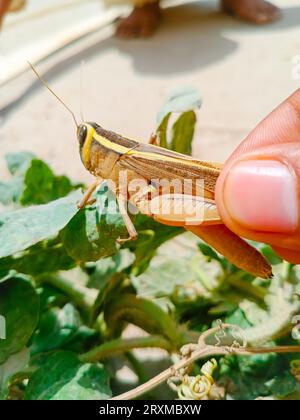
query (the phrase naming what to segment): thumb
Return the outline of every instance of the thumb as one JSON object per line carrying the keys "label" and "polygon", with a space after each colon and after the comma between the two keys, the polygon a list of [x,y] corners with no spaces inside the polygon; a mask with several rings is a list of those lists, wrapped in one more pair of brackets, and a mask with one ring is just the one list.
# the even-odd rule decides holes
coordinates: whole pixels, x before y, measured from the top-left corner
{"label": "thumb", "polygon": [[216,200],[220,214],[224,223],[233,231],[240,236],[250,239],[271,244],[283,256],[292,262],[300,262],[300,221],[299,217],[300,209],[300,150],[299,143],[285,143],[265,146],[236,156],[226,165],[218,180],[216,188]]}

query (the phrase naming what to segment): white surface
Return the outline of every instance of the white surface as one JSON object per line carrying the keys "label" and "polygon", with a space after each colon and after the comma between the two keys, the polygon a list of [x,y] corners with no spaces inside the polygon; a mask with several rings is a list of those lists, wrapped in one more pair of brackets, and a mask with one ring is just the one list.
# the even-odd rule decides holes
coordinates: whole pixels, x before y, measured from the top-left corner
{"label": "white surface", "polygon": [[[264,27],[257,27],[239,22],[219,12],[216,3],[212,1],[202,2],[166,9],[163,24],[155,36],[149,40],[121,41],[113,37],[113,26],[98,32],[56,54],[39,67],[54,88],[77,113],[80,100],[80,61],[85,60],[82,102],[86,120],[93,120],[113,130],[147,141],[155,125],[156,113],[169,91],[176,87],[187,85],[197,86],[201,90],[204,101],[200,115],[194,151],[195,156],[208,159],[223,161],[254,125],[299,86],[300,80],[292,79],[292,58],[300,53],[300,5],[298,0],[277,0],[276,4],[283,6],[285,15],[283,21]],[[2,122],[0,129],[1,155],[13,150],[30,150],[49,162],[59,172],[65,172],[78,179],[88,179],[87,175],[79,159],[74,125],[68,114],[36,80],[32,73],[28,72],[0,89],[0,103]],[[0,169],[4,167],[1,158]]]}
{"label": "white surface", "polygon": [[55,0],[50,3],[45,1],[39,2],[31,0],[21,12],[17,13],[8,13],[4,21],[4,25],[0,40],[0,86],[20,74],[27,68],[27,61],[34,63],[41,61],[70,43],[102,27],[106,24],[112,22],[120,15],[119,8],[114,8],[109,10],[105,8],[100,0],[67,0],[61,1]]}

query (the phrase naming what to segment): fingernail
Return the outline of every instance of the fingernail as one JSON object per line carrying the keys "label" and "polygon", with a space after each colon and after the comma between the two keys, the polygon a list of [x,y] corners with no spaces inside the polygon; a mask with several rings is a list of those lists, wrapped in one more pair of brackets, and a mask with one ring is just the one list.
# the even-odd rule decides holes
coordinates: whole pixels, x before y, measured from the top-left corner
{"label": "fingernail", "polygon": [[297,183],[295,175],[286,165],[278,161],[266,160],[249,160],[237,162],[230,170],[225,181],[224,190],[224,204],[231,217],[242,226],[248,229],[267,232],[282,233],[291,233],[297,228],[298,222],[298,214]]}

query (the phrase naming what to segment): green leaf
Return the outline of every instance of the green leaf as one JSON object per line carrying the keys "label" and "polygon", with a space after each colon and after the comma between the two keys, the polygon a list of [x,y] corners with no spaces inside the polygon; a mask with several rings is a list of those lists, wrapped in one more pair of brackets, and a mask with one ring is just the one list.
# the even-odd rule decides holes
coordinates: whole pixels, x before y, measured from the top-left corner
{"label": "green leaf", "polygon": [[298,387],[298,383],[296,379],[289,371],[285,371],[280,374],[269,381],[266,384],[270,392],[270,394],[278,398],[284,398],[296,391],[297,391]]}
{"label": "green leaf", "polygon": [[45,283],[43,283],[42,286],[37,289],[37,291],[40,297],[40,311],[43,312],[53,307],[58,306],[62,306],[66,303],[68,298],[63,292],[56,288],[52,286]]}
{"label": "green leaf", "polygon": [[[221,366],[220,375],[223,379],[229,378],[233,382],[235,386],[231,386],[231,396],[235,399],[252,400],[260,397],[273,396],[283,398],[298,390],[298,385],[296,380],[289,371],[289,355],[269,353],[270,354],[259,354],[251,356],[227,356],[221,360],[220,365]],[[274,345],[274,343],[269,343],[269,345]]]}
{"label": "green leaf", "polygon": [[269,245],[263,245],[259,247],[260,252],[266,257],[270,264],[274,265],[281,264],[283,261],[273,250]]}
{"label": "green leaf", "polygon": [[114,254],[117,250],[116,240],[127,235],[127,231],[120,213],[116,204],[115,198],[110,194],[102,190],[97,192],[97,201],[95,205],[87,207],[79,212],[70,222],[62,232],[62,237],[63,243],[68,253],[74,260],[83,262],[94,261]]}
{"label": "green leaf", "polygon": [[[147,269],[139,275],[132,275],[132,281],[139,295],[151,299],[165,297],[171,298],[177,302],[178,298],[182,304],[184,300],[191,302],[199,297],[212,298],[216,290],[222,285],[224,276],[220,264],[215,261],[208,262],[206,258],[198,251],[196,245],[193,249],[190,242],[188,251],[184,250],[181,251],[181,245],[184,249],[185,239],[185,235],[183,235],[175,241],[169,241],[165,246],[166,250],[160,250],[159,254],[152,259]],[[181,253],[180,258],[173,256]]]}
{"label": "green leaf", "polygon": [[196,115],[194,111],[187,111],[178,117],[172,128],[172,132],[171,149],[177,152],[189,155],[191,155],[192,151],[192,143],[194,135],[195,129],[196,119]]}
{"label": "green leaf", "polygon": [[17,177],[17,176],[6,182],[0,182],[0,202],[5,205],[9,205],[9,204],[18,202],[22,193],[23,189],[23,178],[21,177]]}
{"label": "green leaf", "polygon": [[44,205],[34,206],[23,209],[7,212],[0,214],[0,235],[1,239],[0,248],[0,258],[3,258],[23,250],[45,239],[52,237],[65,226],[78,211],[76,204],[82,195],[80,191],[76,191],[68,196]]}
{"label": "green leaf", "polygon": [[124,247],[128,248],[134,253],[136,258],[133,266],[135,275],[139,275],[146,270],[151,260],[155,255],[159,247],[164,243],[185,231],[181,228],[163,225],[155,221],[151,218],[141,214],[138,214],[134,221],[134,223],[139,235],[136,241],[132,241],[125,244]]}
{"label": "green leaf", "polygon": [[[162,109],[159,113],[157,119],[157,133],[159,140],[159,146],[166,148],[171,149],[180,153],[184,153],[190,155],[192,147],[191,148],[196,122],[196,115],[194,110],[200,108],[201,104],[201,99],[198,91],[193,88],[187,88],[178,90],[170,95]],[[171,141],[168,141],[168,126],[172,113],[182,113],[174,124],[172,130],[172,137]]]}
{"label": "green leaf", "polygon": [[67,177],[56,177],[47,164],[42,161],[34,158],[31,162],[30,166],[27,170],[24,179],[24,190],[20,199],[21,205],[40,204],[44,204],[66,195],[71,192],[73,188],[71,183]]}
{"label": "green leaf", "polygon": [[[31,353],[37,354],[43,351],[48,351],[60,348],[67,350],[69,349],[73,351],[80,352],[86,351],[87,347],[94,343],[94,340],[99,339],[98,333],[92,329],[83,324],[81,318],[80,313],[72,306],[76,303],[67,303],[69,297],[57,289],[46,284],[42,284],[44,285],[38,290],[41,302],[40,309],[41,315],[39,324],[36,332],[31,341]],[[74,275],[74,270],[68,271],[76,284],[78,282]],[[89,291],[91,289],[85,289]]]}
{"label": "green leaf", "polygon": [[69,179],[65,176],[55,176],[47,164],[42,161],[35,158],[31,153],[22,152],[20,153],[7,155],[6,157],[8,168],[13,177],[8,181],[4,182],[0,182],[0,201],[6,205],[19,202],[23,205],[38,204],[44,204],[66,195],[78,186],[73,186]]}
{"label": "green leaf", "polygon": [[30,358],[30,354],[28,349],[26,347],[19,352],[10,356],[0,367],[0,400],[7,398],[8,394],[8,390],[9,382],[10,378],[26,367],[28,365]]}
{"label": "green leaf", "polygon": [[29,282],[23,278],[18,276],[6,279],[0,283],[0,314],[5,318],[6,326],[6,337],[4,340],[0,340],[0,364],[2,363],[11,355],[18,352],[26,346],[34,331],[38,322],[39,314],[39,297],[35,290]]}
{"label": "green leaf", "polygon": [[169,113],[165,115],[165,116],[162,120],[157,129],[157,133],[159,141],[159,146],[165,148],[169,148],[168,141],[167,131],[170,117],[171,115],[171,113]]}
{"label": "green leaf", "polygon": [[75,266],[75,261],[67,254],[61,243],[54,246],[47,246],[42,243],[33,246],[20,254],[16,256],[3,258],[0,259],[0,270],[14,270],[20,273],[35,275],[39,275],[43,273],[54,272],[60,270],[68,270]]}
{"label": "green leaf", "polygon": [[67,177],[63,175],[61,176],[56,176],[53,181],[52,195],[54,199],[66,196],[70,192],[75,189],[83,185],[73,185],[68,177]]}
{"label": "green leaf", "polygon": [[[103,304],[109,293],[114,293],[114,290],[118,289],[118,286],[122,278],[122,273],[124,276],[124,271],[132,265],[136,257],[127,249],[123,249],[116,254],[111,257],[104,258],[100,260],[96,263],[90,276],[88,286],[94,288],[98,290],[98,295],[95,302],[94,307],[94,316],[97,316]],[[92,266],[87,269],[92,271]]]}
{"label": "green leaf", "polygon": [[68,303],[62,309],[58,308],[52,308],[41,315],[41,318],[39,323],[38,330],[33,337],[31,344],[31,351],[33,355],[41,352],[46,352],[61,348],[69,342],[82,324],[79,313],[72,304]]}
{"label": "green leaf", "polygon": [[277,355],[267,354],[268,355],[244,356],[228,356],[222,359],[220,363],[220,376],[223,380],[230,379],[233,384],[230,391],[230,396],[235,400],[253,400],[261,396],[269,396],[269,391],[265,383],[269,379],[274,375],[273,365],[277,360]]}
{"label": "green leaf", "polygon": [[193,274],[189,269],[189,262],[182,257],[180,261],[174,258],[163,256],[156,256],[151,262],[147,270],[139,276],[132,276],[131,280],[139,295],[149,299],[165,297],[171,297],[177,288],[186,286],[192,283],[193,279]]}
{"label": "green leaf", "polygon": [[187,87],[185,88],[178,89],[171,93],[167,99],[163,107],[158,114],[157,119],[157,127],[159,127],[167,115],[174,112],[179,113],[201,108],[201,98],[198,90],[192,87]]}
{"label": "green leaf", "polygon": [[198,247],[204,256],[205,256],[211,260],[215,260],[221,263],[222,259],[217,253],[215,250],[205,243],[203,242],[199,243],[198,242]]}
{"label": "green leaf", "polygon": [[33,154],[26,152],[21,152],[19,153],[14,153],[6,155],[5,157],[7,165],[9,171],[13,177],[9,180],[4,182],[0,182],[0,202],[5,205],[8,205],[12,203],[17,203],[22,195],[24,187],[24,175],[29,167],[31,162],[34,158]]}
{"label": "green leaf", "polygon": [[30,400],[102,400],[107,399],[111,396],[111,392],[108,381],[109,381],[108,375],[103,365],[97,364],[81,363],[75,354],[67,351],[62,351],[51,354],[46,358],[44,363],[32,376],[29,381],[25,394],[25,399]]}
{"label": "green leaf", "polygon": [[267,342],[279,336],[288,329],[290,328],[293,315],[299,313],[300,309],[300,302],[295,294],[295,290],[286,281],[283,285],[279,276],[275,276],[272,280],[267,296],[265,298],[266,307],[261,307],[254,302],[245,299],[241,301],[240,306],[247,318],[253,326],[245,331],[245,337],[249,343],[254,345]]}
{"label": "green leaf", "polygon": [[5,157],[8,169],[12,175],[24,175],[30,163],[35,157],[32,153],[28,152],[17,152],[19,153],[15,153],[7,154]]}
{"label": "green leaf", "polygon": [[72,351],[78,353],[82,353],[87,351],[87,349],[90,349],[92,345],[95,345],[95,343],[99,342],[99,332],[93,329],[86,326],[87,325],[83,325],[78,328],[66,343],[64,344],[63,349]]}
{"label": "green leaf", "polygon": [[251,327],[252,325],[248,320],[245,315],[245,314],[240,308],[237,309],[225,318],[225,322],[228,324],[236,325],[243,329],[245,329]]}
{"label": "green leaf", "polygon": [[127,268],[132,265],[135,259],[134,255],[127,249],[123,249],[114,255],[110,257],[104,258],[100,260],[93,266],[89,266],[88,270],[92,272],[89,278],[88,286],[95,288],[99,290],[103,288],[109,282],[111,278],[115,273],[119,273],[123,271]]}

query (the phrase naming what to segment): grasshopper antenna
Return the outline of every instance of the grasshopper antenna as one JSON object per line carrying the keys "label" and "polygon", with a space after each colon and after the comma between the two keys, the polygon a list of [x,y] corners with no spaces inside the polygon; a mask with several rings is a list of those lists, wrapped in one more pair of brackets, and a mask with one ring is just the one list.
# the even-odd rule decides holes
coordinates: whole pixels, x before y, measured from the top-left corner
{"label": "grasshopper antenna", "polygon": [[84,114],[83,110],[84,106],[83,101],[83,96],[84,82],[83,77],[84,73],[83,72],[84,68],[84,64],[85,64],[84,60],[81,61],[80,74],[80,117],[83,123],[85,121],[84,118]]}
{"label": "grasshopper antenna", "polygon": [[33,65],[28,61],[28,63],[32,70],[40,81],[64,107],[71,115],[74,121],[77,128],[79,127],[79,125],[76,118],[74,113],[64,102],[50,87],[47,81],[43,79]]}

